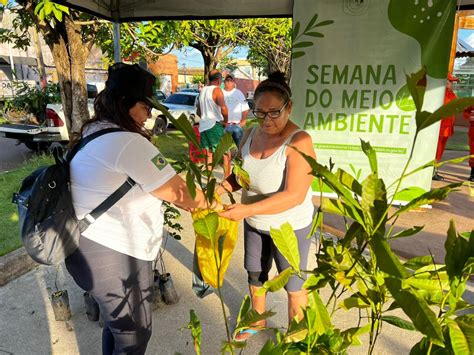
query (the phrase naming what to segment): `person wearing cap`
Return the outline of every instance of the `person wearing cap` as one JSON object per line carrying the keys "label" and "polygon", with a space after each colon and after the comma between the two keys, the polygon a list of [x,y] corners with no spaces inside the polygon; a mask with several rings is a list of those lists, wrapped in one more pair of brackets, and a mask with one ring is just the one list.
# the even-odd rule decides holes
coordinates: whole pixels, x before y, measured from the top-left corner
{"label": "person wearing cap", "polygon": [[[199,125],[200,141],[201,147],[205,149],[207,164],[212,164],[213,153],[225,132],[224,128],[228,121],[228,109],[225,102],[223,92],[220,86],[222,82],[222,74],[217,70],[211,70],[208,75],[209,84],[201,89],[199,96],[199,104],[197,108],[197,113],[200,118]],[[230,156],[226,153],[223,158],[224,174],[227,177],[230,173]]]}
{"label": "person wearing cap", "polygon": [[161,202],[167,201],[186,209],[209,207],[202,192],[198,191],[195,200],[190,196],[184,180],[178,175],[158,149],[150,141],[150,135],[144,128],[145,121],[151,117],[153,89],[156,79],[154,75],[137,65],[117,63],[109,68],[105,89],[99,93],[94,102],[94,115],[81,129],[82,138],[106,128],[118,128],[122,131],[107,133],[93,140],[77,153],[70,164],[71,193],[76,215],[80,220],[110,195],[130,177],[137,183],[133,188],[82,233],[78,249],[65,260],[67,269],[77,284],[97,301],[104,322],[102,338],[102,354],[144,354],[152,332],[152,263],[157,256],[162,242],[164,219]]}
{"label": "person wearing cap", "polygon": [[243,134],[243,128],[245,125],[248,113],[250,109],[244,95],[240,90],[236,88],[235,79],[232,74],[227,74],[224,80],[224,99],[228,109],[228,121],[225,128],[225,132],[231,133],[236,146],[239,147]]}
{"label": "person wearing cap", "polygon": [[[450,136],[452,136],[454,132],[454,125],[455,115],[441,119],[440,128],[437,147],[436,154],[435,158],[436,162],[440,162],[446,146],[446,144]],[[450,73],[448,73],[447,83],[445,93],[444,104],[446,104],[453,100],[457,98],[456,94],[452,91],[452,83],[459,80]],[[438,174],[437,167],[434,170],[432,179],[436,181],[440,181],[444,180],[444,177]]]}

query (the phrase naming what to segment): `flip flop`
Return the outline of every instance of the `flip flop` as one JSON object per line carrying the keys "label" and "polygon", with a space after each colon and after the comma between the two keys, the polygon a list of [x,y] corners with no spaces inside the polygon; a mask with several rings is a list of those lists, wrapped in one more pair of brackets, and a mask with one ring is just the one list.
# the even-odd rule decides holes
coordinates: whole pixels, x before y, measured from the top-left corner
{"label": "flip flop", "polygon": [[[261,330],[248,328],[249,329],[245,329],[238,332],[234,338],[234,341],[239,342],[243,342],[247,341],[250,337],[258,333]],[[240,336],[241,336],[240,339],[236,338]]]}

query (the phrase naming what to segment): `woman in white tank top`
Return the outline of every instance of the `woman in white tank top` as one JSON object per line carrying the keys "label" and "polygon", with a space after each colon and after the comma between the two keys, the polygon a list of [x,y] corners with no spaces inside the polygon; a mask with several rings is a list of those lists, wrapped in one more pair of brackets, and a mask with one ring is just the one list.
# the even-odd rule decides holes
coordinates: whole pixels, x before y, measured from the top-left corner
{"label": "woman in white tank top", "polygon": [[[292,145],[311,157],[316,158],[310,135],[296,126],[289,118],[292,109],[291,92],[282,73],[273,73],[256,88],[254,98],[255,105],[254,114],[260,120],[260,124],[246,132],[241,142],[240,153],[243,160],[243,168],[250,174],[250,188],[242,192],[242,203],[229,206],[226,211],[222,212],[221,216],[235,220],[245,219],[244,229],[245,247],[245,267],[248,273],[249,287],[253,308],[259,313],[265,312],[265,296],[254,295],[267,279],[273,258],[279,271],[287,267],[288,263],[276,249],[269,235],[270,227],[278,228],[286,222],[290,223],[297,234],[301,261],[300,268],[305,269],[309,251],[310,241],[306,238],[311,226],[314,208],[312,202],[310,166],[298,152],[287,146]],[[291,278],[287,285],[289,318],[290,322],[296,315],[301,322],[303,315],[300,307],[305,308],[307,303],[307,292],[301,289],[303,281],[296,276]],[[256,322],[252,328],[238,334],[235,340],[244,341],[250,336],[265,326],[265,322]],[[240,189],[232,174],[218,190],[218,193]]]}

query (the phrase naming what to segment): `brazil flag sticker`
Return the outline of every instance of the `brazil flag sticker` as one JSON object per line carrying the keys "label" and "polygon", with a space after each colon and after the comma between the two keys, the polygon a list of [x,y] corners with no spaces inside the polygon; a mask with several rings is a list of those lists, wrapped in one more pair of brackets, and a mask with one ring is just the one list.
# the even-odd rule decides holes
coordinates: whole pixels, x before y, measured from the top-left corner
{"label": "brazil flag sticker", "polygon": [[160,170],[162,170],[168,163],[167,161],[161,153],[158,153],[156,156],[151,159],[152,163]]}

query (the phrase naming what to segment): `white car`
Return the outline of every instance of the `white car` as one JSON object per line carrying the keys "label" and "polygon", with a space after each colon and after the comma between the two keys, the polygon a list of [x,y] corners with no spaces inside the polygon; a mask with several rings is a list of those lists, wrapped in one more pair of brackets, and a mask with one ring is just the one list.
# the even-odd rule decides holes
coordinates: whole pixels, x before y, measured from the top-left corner
{"label": "white car", "polygon": [[[167,98],[162,103],[168,110],[173,117],[177,119],[184,113],[188,118],[189,122],[193,125],[199,122],[200,119],[196,112],[197,110],[198,99],[199,93],[195,92],[179,92],[172,94]],[[167,119],[162,115],[158,116],[165,120]]]}

